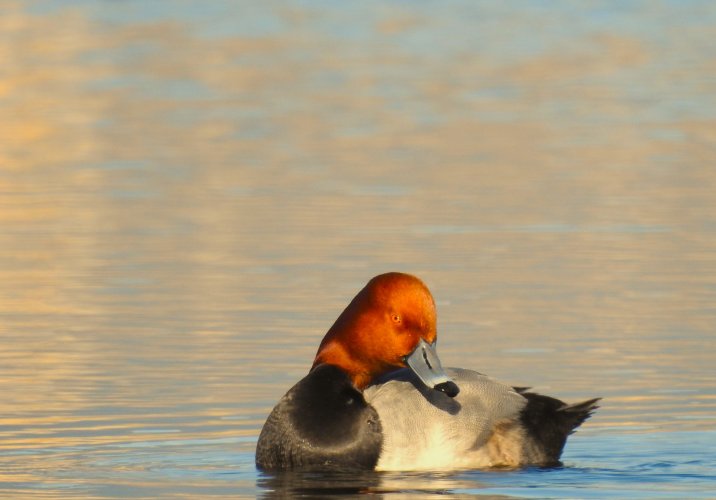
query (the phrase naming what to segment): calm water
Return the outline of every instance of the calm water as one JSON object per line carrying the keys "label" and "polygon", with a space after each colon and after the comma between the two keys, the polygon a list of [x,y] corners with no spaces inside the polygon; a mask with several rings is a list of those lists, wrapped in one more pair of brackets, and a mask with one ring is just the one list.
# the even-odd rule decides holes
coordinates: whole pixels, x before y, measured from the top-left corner
{"label": "calm water", "polygon": [[[716,6],[710,1],[500,2],[212,2],[9,0],[0,2],[0,398],[0,496],[7,498],[289,497],[298,494],[521,498],[716,498]],[[254,444],[263,421],[277,399],[306,372],[324,331],[369,277],[390,270],[413,272],[429,283],[438,303],[441,359],[445,365],[468,367],[569,400],[603,396],[603,406],[567,444],[563,468],[442,474],[264,475],[253,468]]]}

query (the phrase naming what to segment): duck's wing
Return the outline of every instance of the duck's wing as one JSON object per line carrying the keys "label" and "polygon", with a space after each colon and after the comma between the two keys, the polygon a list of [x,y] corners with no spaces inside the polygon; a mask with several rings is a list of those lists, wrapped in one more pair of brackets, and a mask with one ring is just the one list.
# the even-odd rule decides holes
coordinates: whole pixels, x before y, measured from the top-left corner
{"label": "duck's wing", "polygon": [[382,425],[384,441],[377,468],[387,470],[448,469],[560,464],[559,459],[567,437],[592,414],[597,407],[598,398],[574,404],[567,404],[555,398],[530,392],[527,388],[507,386],[479,372],[449,367],[446,371],[461,390],[454,399],[441,392],[426,388],[409,370],[396,371],[364,391],[365,400],[377,410]]}
{"label": "duck's wing", "polygon": [[[426,388],[410,370],[399,370],[364,391],[367,402],[377,410],[383,429],[383,447],[377,469],[392,470],[449,469],[487,467],[503,464],[507,455],[517,454],[517,450],[508,450],[503,442],[496,451],[494,437],[519,433],[519,417],[528,400],[512,388],[475,371],[448,367],[446,372],[460,388],[460,392],[454,399],[441,392]],[[521,446],[517,438],[515,446]],[[494,455],[498,451],[501,458]]]}

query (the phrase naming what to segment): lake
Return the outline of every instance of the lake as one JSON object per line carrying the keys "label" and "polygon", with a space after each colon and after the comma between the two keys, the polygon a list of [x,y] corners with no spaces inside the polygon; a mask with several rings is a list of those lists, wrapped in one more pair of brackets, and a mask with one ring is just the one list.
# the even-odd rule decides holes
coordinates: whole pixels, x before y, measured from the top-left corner
{"label": "lake", "polygon": [[[716,486],[716,5],[706,1],[327,2],[5,0],[0,6],[0,418],[0,496],[7,498],[185,498],[335,496],[534,498],[715,498]],[[439,352],[444,365],[465,367],[569,401],[602,396],[601,408],[568,440],[561,468],[444,473],[266,474],[254,469],[255,442],[266,416],[284,392],[307,372],[323,335],[354,294],[373,276],[388,271],[416,273],[430,286],[438,307]]]}

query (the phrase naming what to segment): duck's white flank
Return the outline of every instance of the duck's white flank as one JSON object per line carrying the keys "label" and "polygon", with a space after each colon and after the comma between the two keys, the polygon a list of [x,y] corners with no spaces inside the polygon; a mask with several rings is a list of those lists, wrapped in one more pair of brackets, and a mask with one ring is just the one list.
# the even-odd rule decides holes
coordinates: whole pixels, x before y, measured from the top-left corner
{"label": "duck's white flank", "polygon": [[460,393],[453,399],[440,392],[425,388],[409,370],[402,370],[395,373],[379,385],[368,387],[364,393],[366,400],[378,411],[383,431],[383,447],[376,470],[428,470],[480,468],[500,466],[513,467],[535,459],[534,453],[539,453],[532,444],[520,422],[520,413],[528,401],[511,387],[471,370],[448,368],[447,373],[459,385]]}

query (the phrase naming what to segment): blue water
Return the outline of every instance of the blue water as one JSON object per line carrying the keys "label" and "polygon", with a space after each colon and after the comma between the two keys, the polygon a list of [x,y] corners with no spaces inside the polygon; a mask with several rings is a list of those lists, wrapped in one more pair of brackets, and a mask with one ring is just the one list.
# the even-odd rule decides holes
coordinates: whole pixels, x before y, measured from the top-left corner
{"label": "blue water", "polygon": [[[135,445],[116,444],[105,447],[82,446],[43,450],[44,460],[62,460],[68,469],[52,471],[45,482],[3,481],[0,486],[4,494],[21,496],[45,493],[52,496],[129,497],[146,498],[182,495],[197,496],[253,496],[266,497],[308,495],[318,496],[371,494],[437,496],[450,498],[471,495],[488,497],[527,498],[713,498],[716,485],[716,448],[714,431],[694,432],[627,434],[614,435],[585,432],[571,440],[563,458],[564,466],[555,468],[528,468],[516,471],[479,471],[427,473],[308,473],[290,472],[275,474],[255,472],[250,445],[239,439],[189,440],[180,438]],[[33,452],[3,458],[5,464],[19,463]]]}

